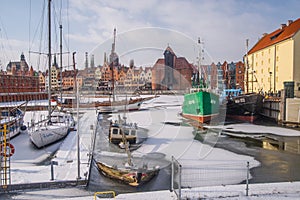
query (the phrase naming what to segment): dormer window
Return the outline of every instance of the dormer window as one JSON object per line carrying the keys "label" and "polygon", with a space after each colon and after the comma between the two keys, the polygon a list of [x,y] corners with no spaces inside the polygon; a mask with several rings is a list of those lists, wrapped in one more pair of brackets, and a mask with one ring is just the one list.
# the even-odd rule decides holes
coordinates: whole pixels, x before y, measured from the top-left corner
{"label": "dormer window", "polygon": [[280,31],[280,32],[276,34],[270,38],[272,40],[276,39],[283,31]]}

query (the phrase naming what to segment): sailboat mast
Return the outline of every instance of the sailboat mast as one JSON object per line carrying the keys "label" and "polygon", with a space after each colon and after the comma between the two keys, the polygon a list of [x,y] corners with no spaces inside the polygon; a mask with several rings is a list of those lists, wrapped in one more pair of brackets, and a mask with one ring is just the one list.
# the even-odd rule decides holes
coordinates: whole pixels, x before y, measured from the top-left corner
{"label": "sailboat mast", "polygon": [[60,29],[60,100],[62,103],[62,82],[63,84],[62,70],[63,66],[62,68],[62,25],[61,23],[59,27]]}
{"label": "sailboat mast", "polygon": [[112,71],[112,88],[113,102],[115,101],[115,97],[114,90],[115,83],[113,82],[115,82],[114,78],[115,74],[114,76],[115,61],[115,46],[116,32],[116,28],[114,28],[114,37],[112,47],[111,53],[112,57],[111,62],[112,67],[111,65]]}
{"label": "sailboat mast", "polygon": [[48,119],[50,122],[51,108],[51,100],[50,102],[51,96],[51,0],[48,0]]}

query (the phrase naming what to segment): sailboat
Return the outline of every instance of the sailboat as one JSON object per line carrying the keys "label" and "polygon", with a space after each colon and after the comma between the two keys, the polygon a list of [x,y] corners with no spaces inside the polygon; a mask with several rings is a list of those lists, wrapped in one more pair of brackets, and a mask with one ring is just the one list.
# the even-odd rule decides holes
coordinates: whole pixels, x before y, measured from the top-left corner
{"label": "sailboat", "polygon": [[125,104],[124,109],[124,116],[122,120],[119,114],[118,121],[110,124],[109,133],[109,142],[117,144],[123,149],[125,149],[126,155],[127,155],[125,163],[122,161],[125,161],[121,158],[114,157],[112,166],[108,162],[102,161],[98,161],[96,162],[98,169],[103,175],[108,177],[119,181],[132,186],[136,187],[145,183],[149,181],[159,173],[160,167],[156,165],[156,166],[149,167],[148,164],[143,163],[143,166],[134,165],[133,160],[129,146],[136,143],[137,137],[137,132],[138,128],[136,124],[127,124],[126,119],[125,113],[127,104]]}
{"label": "sailboat", "polygon": [[[147,163],[146,165],[145,162],[142,166],[136,165],[134,164],[132,156],[129,147],[130,143],[127,140],[127,136],[126,136],[124,131],[120,131],[121,135],[122,135],[122,139],[121,139],[125,149],[125,151],[127,155],[125,160],[117,156],[112,159],[107,159],[110,160],[106,162],[105,159],[96,161],[97,166],[99,171],[100,172],[105,176],[115,180],[117,180],[128,185],[136,187],[146,183],[156,176],[159,172],[160,171],[160,167],[156,165],[156,166],[149,167]],[[122,129],[122,125],[120,125],[119,129]],[[112,164],[107,164],[110,162]]]}
{"label": "sailboat", "polygon": [[[201,68],[201,64],[200,60],[202,59],[201,52],[201,48],[199,52],[198,69],[197,76],[194,77],[193,85],[189,93],[185,94],[184,95],[184,101],[182,107],[182,116],[186,118],[194,120],[198,122],[203,123],[211,121],[213,119],[218,117],[219,113],[219,95],[215,92],[206,87],[203,78],[201,81],[202,74],[200,68]],[[199,38],[198,42],[201,46],[201,42]]]}
{"label": "sailboat", "polygon": [[143,102],[146,101],[150,100],[157,97],[158,96],[149,97],[141,98],[143,97],[137,98],[130,98],[129,100],[125,99],[120,100],[116,100],[115,95],[115,81],[114,68],[117,67],[119,61],[117,53],[115,52],[116,40],[116,27],[114,30],[114,35],[111,52],[110,57],[110,65],[112,73],[112,78],[111,83],[112,81],[112,101],[109,99],[108,101],[98,102],[96,104],[97,109],[99,113],[104,113],[119,112],[124,110],[124,106],[126,103],[127,109],[128,111],[139,110]]}
{"label": "sailboat", "polygon": [[59,111],[55,111],[51,109],[51,0],[48,0],[48,43],[49,41],[48,48],[48,115],[46,119],[41,119],[36,123],[33,121],[31,121],[31,124],[28,130],[28,133],[33,144],[38,148],[51,144],[65,137],[70,131],[74,129],[75,123],[73,116],[69,113]]}

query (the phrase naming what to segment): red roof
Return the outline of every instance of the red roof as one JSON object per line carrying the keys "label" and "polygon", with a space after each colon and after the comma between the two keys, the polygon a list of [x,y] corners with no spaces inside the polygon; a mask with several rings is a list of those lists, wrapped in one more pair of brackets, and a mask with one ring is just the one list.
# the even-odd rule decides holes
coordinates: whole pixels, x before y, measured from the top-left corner
{"label": "red roof", "polygon": [[293,22],[291,21],[288,22],[288,24],[282,24],[282,27],[269,34],[267,34],[257,42],[254,46],[248,53],[251,54],[265,48],[280,42],[290,38],[292,37],[299,31],[300,27],[300,18],[297,19],[297,20]]}

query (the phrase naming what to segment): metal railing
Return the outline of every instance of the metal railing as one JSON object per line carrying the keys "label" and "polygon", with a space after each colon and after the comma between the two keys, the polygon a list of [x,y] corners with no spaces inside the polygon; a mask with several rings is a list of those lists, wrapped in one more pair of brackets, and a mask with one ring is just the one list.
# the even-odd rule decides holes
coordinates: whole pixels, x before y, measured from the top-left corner
{"label": "metal railing", "polygon": [[[171,191],[174,192],[179,200],[182,199],[183,190],[193,188],[199,188],[207,186],[221,186],[234,184],[245,183],[245,195],[248,196],[250,175],[249,162],[241,161],[233,161],[224,163],[211,161],[211,163],[202,164],[195,160],[187,160],[191,162],[187,162],[186,160],[180,162],[173,157],[171,167],[172,170],[171,175]],[[190,193],[200,191],[194,190],[190,190],[189,189]],[[186,191],[184,194],[187,195]],[[242,193],[244,191],[239,191]],[[189,198],[188,196],[184,198]],[[194,196],[195,194],[191,195]]]}

